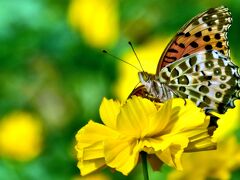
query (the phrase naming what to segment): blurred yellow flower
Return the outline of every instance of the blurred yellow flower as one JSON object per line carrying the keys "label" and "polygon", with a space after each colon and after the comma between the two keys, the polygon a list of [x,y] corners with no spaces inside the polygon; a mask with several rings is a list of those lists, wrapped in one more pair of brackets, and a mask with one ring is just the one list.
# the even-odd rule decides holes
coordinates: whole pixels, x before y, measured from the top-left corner
{"label": "blurred yellow flower", "polygon": [[[158,62],[161,55],[166,46],[170,39],[171,38],[155,38],[141,46],[136,48],[136,51],[139,57],[141,63],[144,69],[144,71],[151,73],[155,73],[156,71]],[[130,66],[124,63],[120,62],[119,63],[119,71],[118,71],[120,75],[117,77],[120,77],[117,82],[115,86],[115,91],[117,96],[122,100],[126,99],[132,91],[139,81],[138,75],[136,69],[134,69]],[[126,54],[123,55],[122,59],[123,59],[132,64],[140,68],[140,67],[134,54],[130,49]]]}
{"label": "blurred yellow flower", "polygon": [[102,1],[96,0],[72,0],[69,7],[69,21],[72,26],[73,27],[81,32],[86,41],[91,45],[98,48],[106,48],[106,46],[113,45],[116,41],[118,37],[119,32],[118,23],[119,25],[118,18],[118,4],[117,0],[100,0]]}
{"label": "blurred yellow flower", "polygon": [[41,123],[30,114],[25,112],[14,112],[4,117],[0,122],[0,155],[2,156],[6,156],[10,158],[22,161],[25,161],[30,160],[35,157],[40,153],[42,145],[42,128]]}
{"label": "blurred yellow flower", "polygon": [[191,179],[198,180],[213,179],[224,180],[231,179],[231,172],[236,169],[240,167],[240,146],[237,142],[236,138],[233,136],[223,142],[218,144],[218,147],[216,151],[202,152],[188,154],[184,154],[183,159],[183,165],[184,171],[180,172],[181,171],[174,171],[169,174],[168,179],[171,180],[193,180]]}
{"label": "blurred yellow flower", "polygon": [[197,107],[194,103],[189,100],[177,99],[172,99],[162,104],[151,102],[150,100],[134,96],[123,104],[117,101],[103,99],[100,109],[100,115],[104,125],[91,121],[78,132],[76,136],[77,144],[76,146],[78,162],[78,166],[82,175],[88,174],[106,165],[119,171],[126,175],[128,175],[136,165],[139,159],[139,153],[143,151],[149,155],[149,161],[155,170],[161,166],[162,162],[170,166],[178,169],[182,169],[181,163],[180,159],[184,151],[195,151],[215,149],[216,145],[208,134],[207,127],[209,123],[209,117],[205,115],[204,111]]}
{"label": "blurred yellow flower", "polygon": [[92,173],[94,174],[90,174],[88,175],[83,177],[79,176],[73,178],[72,180],[111,180],[110,177],[109,177],[106,175],[102,173]]}

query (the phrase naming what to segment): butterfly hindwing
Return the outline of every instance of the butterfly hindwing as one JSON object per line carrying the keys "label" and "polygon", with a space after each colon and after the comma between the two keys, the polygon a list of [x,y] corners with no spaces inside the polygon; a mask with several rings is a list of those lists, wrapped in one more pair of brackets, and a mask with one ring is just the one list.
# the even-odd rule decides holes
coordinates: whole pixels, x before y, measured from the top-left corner
{"label": "butterfly hindwing", "polygon": [[160,99],[159,99],[155,97],[149,93],[144,85],[141,85],[137,87],[133,89],[133,90],[129,96],[127,97],[130,98],[134,95],[136,96],[140,96],[144,98],[146,98],[152,101],[159,102],[160,102]]}
{"label": "butterfly hindwing", "polygon": [[240,91],[239,83],[240,83],[238,71],[238,67],[233,64],[230,59],[222,54],[215,50],[211,50],[207,51],[201,51],[180,59],[177,61],[170,64],[162,69],[159,74],[159,80],[164,83],[168,85],[177,95],[181,97],[190,99],[195,102],[197,106],[204,108],[207,110],[212,110],[216,111],[220,113],[224,113],[228,107],[234,107],[233,101],[238,95]]}
{"label": "butterfly hindwing", "polygon": [[183,26],[180,30],[167,46],[160,59],[157,68],[157,73],[159,73],[162,68],[171,63],[181,58],[202,50],[209,50],[213,49],[217,50],[229,58],[229,50],[227,37],[227,33],[232,21],[231,14],[227,8],[222,6],[217,8],[212,8],[195,17]]}

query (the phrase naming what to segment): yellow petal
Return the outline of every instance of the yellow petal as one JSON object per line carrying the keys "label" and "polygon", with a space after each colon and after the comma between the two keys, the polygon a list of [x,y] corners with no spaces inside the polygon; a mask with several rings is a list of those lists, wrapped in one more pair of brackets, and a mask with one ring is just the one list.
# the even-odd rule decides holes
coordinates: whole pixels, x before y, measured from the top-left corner
{"label": "yellow petal", "polygon": [[117,127],[118,131],[122,133],[131,137],[139,138],[144,136],[149,130],[149,118],[151,114],[157,112],[157,110],[154,104],[149,100],[135,96],[131,97],[133,98],[127,100],[126,104],[123,105],[119,114],[117,122]]}
{"label": "yellow petal", "polygon": [[[173,127],[171,131],[172,132],[179,132],[188,130],[192,129],[196,129],[199,126],[201,126],[205,124],[205,118],[206,116],[203,110],[197,107],[193,102],[189,100],[185,100],[185,103],[183,99],[173,99],[173,110],[171,118],[174,122],[174,119],[176,122]],[[186,105],[183,104],[186,103]],[[177,120],[177,121],[175,120],[176,118]],[[178,108],[181,107],[180,109]]]}
{"label": "yellow petal", "polygon": [[79,161],[77,165],[80,170],[82,176],[84,176],[88,174],[93,172],[94,171],[99,169],[100,168],[105,166],[105,159],[103,158],[99,158],[101,159],[96,159],[92,161]]}
{"label": "yellow petal", "polygon": [[150,116],[149,120],[148,124],[149,122],[148,136],[156,136],[160,134],[163,134],[169,130],[166,130],[172,127],[170,126],[166,128],[167,124],[170,124],[170,120],[172,109],[172,100],[168,100],[170,101],[165,102],[160,108],[157,113],[156,113],[152,116]]}
{"label": "yellow petal", "polygon": [[[179,145],[175,145],[173,146],[171,147],[173,148],[168,148],[163,151],[160,151],[156,153],[156,154],[163,163],[167,164],[167,165],[175,168],[179,170],[182,170],[182,166],[181,163],[180,158],[183,152],[183,151],[180,147]],[[171,154],[174,152],[175,150],[175,154]]]}
{"label": "yellow petal", "polygon": [[[181,162],[180,160],[183,152],[186,147],[187,147],[188,143],[188,138],[180,135],[174,135],[176,136],[171,136],[165,137],[165,139],[163,141],[163,146],[165,143],[164,149],[157,152],[156,154],[161,160],[162,161],[170,166],[177,168],[179,170],[183,169],[182,168]],[[155,145],[156,148],[159,148],[159,145]],[[166,145],[167,143],[167,147]]]}
{"label": "yellow petal", "polygon": [[111,167],[121,172],[125,175],[128,175],[131,171],[136,165],[138,161],[139,155],[139,151],[136,145],[136,141],[134,141],[126,139],[117,139],[119,140],[111,141],[107,141],[105,144],[105,154],[106,164]]}
{"label": "yellow petal", "polygon": [[171,99],[166,102],[161,106],[159,110],[150,120],[151,126],[150,124],[151,130],[150,129],[149,132],[148,136],[158,136],[159,134],[164,135],[164,134],[173,133],[171,134],[183,132],[201,127],[201,128],[206,127],[207,130],[208,121],[207,123],[205,117],[206,117],[205,113],[192,102],[192,101],[179,98],[174,98],[176,99]]}
{"label": "yellow petal", "polygon": [[[181,159],[182,155],[184,151],[183,145],[182,147],[180,144],[180,146],[177,144],[173,145],[170,147],[170,149],[172,153],[174,165],[177,170],[183,170]],[[186,143],[185,145],[187,145]]]}
{"label": "yellow petal", "polygon": [[[78,156],[79,159],[81,159],[81,161],[90,160],[98,159],[99,158],[103,158],[104,156],[103,142],[100,141],[94,144],[90,145],[87,147],[80,149],[79,148]],[[80,152],[81,150],[81,153],[79,153]]]}
{"label": "yellow petal", "polygon": [[208,131],[205,129],[198,129],[190,131],[189,130],[188,134],[190,142],[189,141],[188,147],[183,151],[188,152],[204,151],[209,150],[215,150],[216,148],[216,142],[212,139],[214,138],[210,137]]}
{"label": "yellow petal", "polygon": [[188,141],[188,136],[186,136],[179,134],[166,134],[168,135],[164,135],[160,137],[160,140],[157,144],[156,138],[157,140],[157,136],[155,139],[155,143],[154,144],[152,140],[151,143],[152,141],[152,147],[156,150],[154,151],[159,151],[159,150],[163,151],[169,147],[173,144],[178,144],[182,146],[182,148],[185,148],[186,147],[189,140]]}
{"label": "yellow petal", "polygon": [[187,136],[179,135],[175,135],[167,134],[169,135],[162,136],[159,138],[149,138],[142,143],[142,149],[148,153],[149,154],[156,154],[157,156],[162,162],[178,169],[181,169],[181,164],[180,159],[182,154],[184,150],[187,146],[189,141]]}
{"label": "yellow petal", "polygon": [[105,161],[104,154],[103,143],[101,142],[94,144],[87,147],[87,148],[78,149],[77,148],[78,152],[77,156],[79,160],[77,165],[80,170],[82,176],[86,175],[104,166],[105,166]]}
{"label": "yellow petal", "polygon": [[156,153],[157,156],[161,161],[169,166],[174,167],[174,163],[172,157],[171,158],[171,153],[169,149],[169,148],[165,149],[164,151],[160,151]]}
{"label": "yellow petal", "polygon": [[101,124],[96,123],[92,121],[89,121],[89,123],[81,129],[79,131],[76,136],[77,143],[75,147],[77,151],[78,162],[78,166],[80,169],[82,175],[85,175],[92,172],[105,165],[104,152],[104,141],[107,139],[111,139],[118,136],[118,133],[111,129]]}
{"label": "yellow petal", "polygon": [[104,140],[108,138],[113,138],[119,135],[118,134],[118,133],[112,129],[108,127],[98,123],[96,123],[90,120],[87,125],[80,129],[76,136],[77,144],[78,142],[77,146],[82,147],[88,147],[88,146]]}
{"label": "yellow petal", "polygon": [[108,100],[105,98],[103,98],[99,111],[100,112],[100,116],[104,124],[114,129],[116,128],[116,123],[118,113],[119,115],[121,105],[119,101],[113,101],[112,99]]}

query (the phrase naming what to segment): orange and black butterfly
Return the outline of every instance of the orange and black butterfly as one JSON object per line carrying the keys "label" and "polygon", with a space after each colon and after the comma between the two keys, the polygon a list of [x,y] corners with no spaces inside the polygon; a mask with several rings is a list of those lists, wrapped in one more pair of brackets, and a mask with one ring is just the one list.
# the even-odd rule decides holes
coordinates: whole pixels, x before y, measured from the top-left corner
{"label": "orange and black butterfly", "polygon": [[228,44],[227,33],[232,22],[231,14],[227,8],[222,6],[217,8],[212,8],[196,16],[183,26],[180,30],[170,42],[164,51],[157,66],[156,74],[150,74],[144,71],[138,73],[142,85],[135,88],[132,92],[129,97],[133,95],[142,96],[151,100],[163,102],[174,97],[178,97],[187,98],[195,102],[198,107],[204,108],[206,112],[215,111],[221,114],[225,113],[227,109],[235,107],[234,104],[234,100],[240,98],[240,76],[238,72],[238,68],[230,59],[230,53]]}

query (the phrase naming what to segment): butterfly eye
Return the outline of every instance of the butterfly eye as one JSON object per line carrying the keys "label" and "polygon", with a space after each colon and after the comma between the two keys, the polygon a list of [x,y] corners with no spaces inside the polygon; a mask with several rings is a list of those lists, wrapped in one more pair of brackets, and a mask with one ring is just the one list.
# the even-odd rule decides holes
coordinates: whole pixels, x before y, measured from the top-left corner
{"label": "butterfly eye", "polygon": [[150,78],[148,74],[147,73],[143,73],[143,77],[144,81],[148,81]]}

